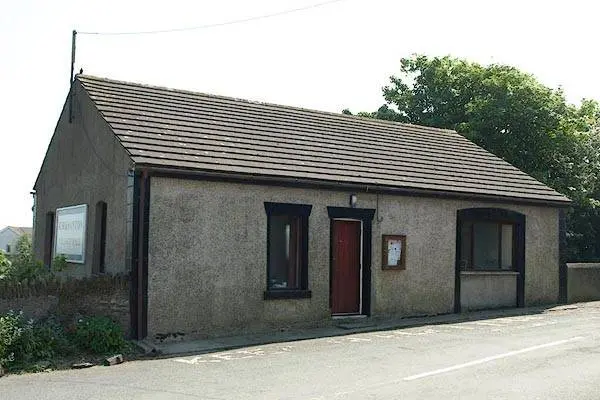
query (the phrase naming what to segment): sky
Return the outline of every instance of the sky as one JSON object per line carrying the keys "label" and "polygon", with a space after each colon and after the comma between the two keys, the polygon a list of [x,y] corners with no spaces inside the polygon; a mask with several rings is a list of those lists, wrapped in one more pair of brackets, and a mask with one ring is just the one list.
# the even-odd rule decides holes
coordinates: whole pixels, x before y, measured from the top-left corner
{"label": "sky", "polygon": [[[75,69],[83,68],[85,74],[334,112],[347,108],[353,111],[373,111],[383,103],[381,89],[399,69],[399,59],[416,53],[437,56],[450,55],[485,64],[502,63],[515,66],[534,75],[549,87],[562,87],[569,102],[576,104],[583,98],[600,99],[598,5],[594,0],[544,1],[527,0],[481,1],[453,0],[340,0],[318,7],[249,22],[176,33],[148,35],[78,35]],[[32,189],[68,90],[71,52],[71,32],[124,32],[172,29],[234,21],[314,5],[324,0],[240,0],[186,1],[118,0],[84,1],[4,0],[0,2],[0,212],[0,230],[4,225],[32,226]]]}

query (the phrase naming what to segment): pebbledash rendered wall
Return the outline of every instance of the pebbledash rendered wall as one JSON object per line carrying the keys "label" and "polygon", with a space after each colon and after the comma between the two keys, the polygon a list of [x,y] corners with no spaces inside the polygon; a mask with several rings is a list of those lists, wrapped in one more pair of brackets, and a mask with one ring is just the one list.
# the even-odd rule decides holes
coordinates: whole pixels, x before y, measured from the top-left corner
{"label": "pebbledash rendered wall", "polygon": [[100,201],[107,202],[107,221],[105,267],[105,273],[128,273],[129,267],[126,262],[127,184],[127,172],[131,165],[131,160],[87,95],[83,94],[81,85],[76,80],[74,84],[73,119],[69,124],[69,103],[67,98],[40,171],[36,187],[36,208],[33,239],[35,255],[39,260],[43,260],[46,228],[46,214],[62,207],[83,204],[88,204],[85,258],[85,264],[70,264],[70,268],[65,274],[74,277],[86,277],[91,275],[96,226],[95,222],[96,204]]}
{"label": "pebbledash rendered wall", "polygon": [[[285,327],[292,324],[309,325],[318,324],[330,319],[329,299],[330,221],[326,206],[347,207],[350,192],[305,189],[151,177],[148,279],[148,334],[183,332],[206,336],[233,333],[237,330],[254,331]],[[499,207],[526,214],[526,260],[525,305],[556,303],[558,299],[558,224],[558,209],[546,207],[524,206],[429,198],[358,193],[358,208],[378,209],[373,219],[371,312],[374,316],[452,313],[454,305],[456,230],[457,210],[475,207]],[[309,287],[313,296],[309,299],[263,300],[266,281],[266,243],[267,221],[263,202],[279,202],[309,204],[313,207],[309,220]],[[406,270],[381,270],[381,238],[381,234],[407,234]]]}

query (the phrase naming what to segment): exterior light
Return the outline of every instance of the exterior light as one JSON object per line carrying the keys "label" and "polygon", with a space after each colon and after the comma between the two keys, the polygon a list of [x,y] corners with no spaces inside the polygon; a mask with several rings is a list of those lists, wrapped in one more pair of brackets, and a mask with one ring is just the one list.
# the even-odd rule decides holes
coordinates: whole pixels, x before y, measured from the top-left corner
{"label": "exterior light", "polygon": [[355,194],[351,194],[350,197],[350,206],[353,208],[355,208],[357,204],[357,195]]}

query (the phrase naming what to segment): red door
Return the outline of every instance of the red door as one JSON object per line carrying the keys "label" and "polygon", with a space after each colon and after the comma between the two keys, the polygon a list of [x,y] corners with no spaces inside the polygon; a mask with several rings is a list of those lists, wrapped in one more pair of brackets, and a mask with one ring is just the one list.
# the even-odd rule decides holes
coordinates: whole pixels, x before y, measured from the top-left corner
{"label": "red door", "polygon": [[332,232],[332,286],[331,290],[332,302],[332,314],[339,314],[360,313],[360,267],[361,223],[357,221],[334,220]]}

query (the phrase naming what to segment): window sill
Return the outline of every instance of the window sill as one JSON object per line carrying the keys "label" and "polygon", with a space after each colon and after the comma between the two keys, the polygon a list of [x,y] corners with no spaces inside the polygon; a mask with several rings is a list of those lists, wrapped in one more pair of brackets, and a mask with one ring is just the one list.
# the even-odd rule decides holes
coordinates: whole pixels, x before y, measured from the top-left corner
{"label": "window sill", "polygon": [[311,298],[312,294],[310,290],[290,290],[285,289],[281,290],[268,290],[264,292],[264,300],[287,299],[296,299]]}
{"label": "window sill", "polygon": [[464,270],[459,272],[462,275],[498,275],[507,276],[515,275],[515,276],[519,275],[519,272],[510,270]]}

